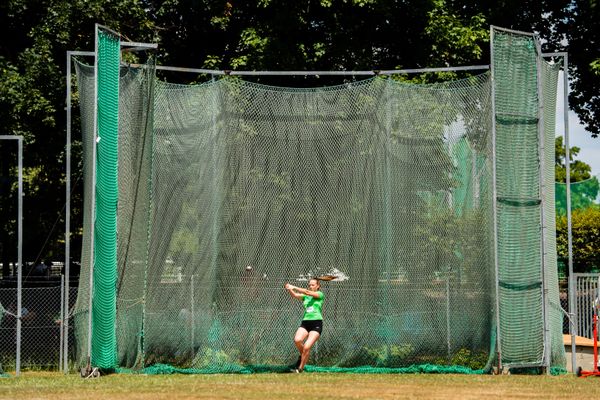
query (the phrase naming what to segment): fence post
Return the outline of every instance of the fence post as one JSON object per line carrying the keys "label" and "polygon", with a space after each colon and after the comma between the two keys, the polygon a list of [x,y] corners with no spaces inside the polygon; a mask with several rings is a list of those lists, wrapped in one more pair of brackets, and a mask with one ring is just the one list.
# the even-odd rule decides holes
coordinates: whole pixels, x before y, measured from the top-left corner
{"label": "fence post", "polygon": [[64,322],[65,314],[64,309],[65,287],[65,278],[63,274],[61,274],[61,284],[60,288],[61,292],[60,297],[60,326],[59,324],[60,329],[59,338],[59,365],[58,370],[60,371],[62,367],[64,358],[63,355],[64,331]]}

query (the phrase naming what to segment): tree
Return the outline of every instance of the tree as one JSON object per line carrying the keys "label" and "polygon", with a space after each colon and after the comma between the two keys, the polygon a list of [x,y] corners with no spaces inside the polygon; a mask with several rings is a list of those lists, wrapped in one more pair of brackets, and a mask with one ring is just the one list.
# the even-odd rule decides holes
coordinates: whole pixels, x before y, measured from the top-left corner
{"label": "tree", "polygon": [[[574,146],[570,148],[570,182],[573,183],[589,179],[591,176],[591,166],[580,160],[573,160],[579,153],[581,149],[576,146]],[[565,148],[563,142],[563,137],[561,136],[555,138],[555,181],[565,183],[566,181],[566,166],[565,162],[566,154]]]}
{"label": "tree", "polygon": [[549,37],[556,46],[557,50],[569,51],[569,70],[571,91],[569,97],[570,106],[577,114],[580,120],[593,137],[597,137],[600,132],[600,87],[599,59],[600,53],[600,3],[596,0],[573,0],[564,8],[552,16],[550,23],[554,28]]}
{"label": "tree", "polygon": [[[600,184],[596,177],[591,177],[591,167],[587,164],[579,160],[574,160],[580,150],[578,147],[570,147],[570,175],[571,185],[570,189],[571,197],[571,210],[590,207],[594,202],[600,189]],[[562,137],[555,138],[555,182],[557,182],[555,189],[556,211],[558,215],[566,215],[566,210],[567,206],[566,201],[566,181],[565,150]]]}
{"label": "tree", "polygon": [[[67,50],[88,49],[93,48],[93,27],[95,22],[107,24],[118,30],[128,31],[135,29],[135,36],[141,40],[152,38],[153,24],[149,20],[142,3],[135,0],[128,0],[116,2],[71,0],[26,1],[11,0],[0,3],[0,33],[5,39],[0,50],[0,123],[4,134],[24,135],[24,230],[23,243],[24,261],[37,261],[43,258],[59,259],[63,253],[65,154],[65,56]],[[10,235],[2,238],[0,259],[4,262],[16,260],[16,236]],[[74,183],[80,176],[76,166],[80,164],[77,127],[74,123]],[[74,194],[73,220],[77,222],[81,214],[81,184]],[[8,231],[16,232],[15,221],[7,216],[16,215],[16,210],[2,207],[2,221],[8,221]],[[7,157],[1,156],[2,170],[6,170]],[[75,224],[72,231],[77,233],[79,227]]]}
{"label": "tree", "polygon": [[[600,207],[596,206],[586,208],[574,211],[572,215],[572,234],[573,256],[573,264],[575,272],[591,272],[600,268]],[[562,216],[557,219],[557,247],[558,257],[564,259],[568,259],[567,222],[566,216]]]}
{"label": "tree", "polygon": [[[93,50],[93,23],[98,22],[121,32],[136,41],[159,42],[158,64],[227,69],[313,70],[345,70],[411,68],[484,64],[489,59],[488,28],[490,24],[526,31],[534,30],[549,41],[544,44],[543,51],[562,50],[561,39],[567,39],[570,45],[573,85],[571,102],[592,133],[598,130],[598,76],[587,72],[598,57],[597,44],[598,8],[592,0],[506,0],[498,3],[446,0],[410,1],[370,0],[301,0],[297,1],[265,0],[238,2],[218,0],[124,0],[115,2],[103,0],[8,0],[0,3],[0,32],[5,39],[0,50],[0,123],[4,133],[24,135],[25,139],[24,251],[26,261],[48,256],[61,257],[64,196],[65,121],[64,106],[66,50]],[[315,86],[340,83],[340,77],[318,80],[301,77],[263,79],[263,82],[291,86]],[[81,231],[81,184],[74,188],[72,231]],[[80,164],[80,144],[74,141],[74,182],[78,179],[76,166]],[[198,77],[171,75],[168,80],[192,81]],[[79,138],[77,121],[73,120],[73,138]],[[11,248],[12,237],[3,241],[2,250]],[[438,79],[430,76],[420,80]],[[5,156],[0,163],[9,161]]]}

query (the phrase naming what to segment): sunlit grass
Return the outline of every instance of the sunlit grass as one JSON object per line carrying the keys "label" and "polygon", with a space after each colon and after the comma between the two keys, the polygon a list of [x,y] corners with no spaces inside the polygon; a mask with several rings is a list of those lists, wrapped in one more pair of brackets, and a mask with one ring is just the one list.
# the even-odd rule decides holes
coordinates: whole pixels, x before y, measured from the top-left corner
{"label": "sunlit grass", "polygon": [[79,399],[109,398],[114,399],[181,399],[202,398],[225,399],[310,399],[314,398],[333,399],[367,398],[372,399],[415,398],[443,398],[447,399],[510,398],[544,399],[555,398],[600,398],[600,378],[577,378],[572,375],[553,376],[429,375],[372,375],[324,373],[229,375],[110,375],[95,379],[84,379],[76,375],[65,375],[47,372],[24,372],[20,378],[0,378],[0,399],[38,399],[42,398]]}

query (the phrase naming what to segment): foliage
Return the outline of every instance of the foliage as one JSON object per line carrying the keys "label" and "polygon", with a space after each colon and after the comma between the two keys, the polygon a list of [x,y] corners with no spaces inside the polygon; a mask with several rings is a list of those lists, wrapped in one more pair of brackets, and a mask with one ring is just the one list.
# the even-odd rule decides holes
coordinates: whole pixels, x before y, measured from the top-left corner
{"label": "foliage", "polygon": [[594,74],[599,75],[600,75],[600,58],[598,58],[590,63],[590,67]]}
{"label": "foliage", "polygon": [[[24,261],[36,262],[42,259],[60,260],[63,256],[65,187],[65,114],[64,110],[66,50],[93,48],[93,27],[95,22],[107,24],[118,30],[131,30],[134,26],[137,40],[151,39],[153,24],[148,18],[142,3],[136,0],[127,0],[116,2],[76,0],[60,0],[32,1],[10,0],[0,3],[0,31],[5,40],[0,50],[0,124],[3,128],[3,134],[24,135],[24,180],[23,217],[24,230],[23,241]],[[11,198],[1,197],[0,217],[10,232],[16,232],[16,188],[10,192]],[[74,185],[72,218],[75,223],[71,226],[75,236],[80,233],[81,215],[81,180],[78,185]],[[16,261],[15,235],[0,236],[1,262]],[[80,162],[78,126],[74,120],[73,182],[77,183],[81,173],[77,167]],[[12,158],[0,156],[1,171],[8,171]],[[75,259],[79,250],[74,248]]]}
{"label": "foliage", "polygon": [[[579,147],[574,146],[570,148],[570,156],[571,210],[586,208],[594,204],[597,197],[600,191],[600,184],[596,177],[591,177],[591,167],[583,161],[578,160],[574,160],[580,151]],[[555,138],[555,181],[561,183],[566,182],[565,149],[562,136]],[[555,200],[556,204],[555,208],[558,215],[565,215],[567,207],[566,200],[566,185],[556,184]]]}
{"label": "foliage", "polygon": [[600,87],[600,75],[598,67],[600,35],[600,3],[596,0],[571,0],[568,5],[555,14],[551,20],[554,26],[551,40],[558,45],[558,50],[565,50],[569,52],[569,65],[570,89],[569,102],[570,106],[577,114],[581,122],[585,124],[586,129],[595,137],[600,133]]}
{"label": "foliage", "polygon": [[402,344],[398,345],[384,345],[377,347],[364,346],[360,348],[352,359],[347,361],[347,365],[365,365],[377,367],[397,367],[411,364],[412,358],[415,354],[414,348],[408,344]]}
{"label": "foliage", "polygon": [[[569,160],[570,158],[570,181],[573,183],[589,179],[591,176],[591,166],[580,160],[573,161],[574,159],[579,153],[581,149],[576,146],[570,147]],[[566,167],[565,163],[566,155],[565,147],[563,141],[563,136],[555,137],[555,182],[566,182]]]}
{"label": "foliage", "polygon": [[[422,259],[422,265],[417,266],[421,275],[426,273],[430,274],[430,278],[441,274],[448,274],[465,282],[472,282],[477,280],[481,273],[481,264],[484,260],[485,254],[482,250],[486,248],[489,241],[490,227],[486,225],[486,215],[484,209],[466,210],[461,216],[453,210],[441,210],[437,212],[432,212],[419,226],[416,240],[422,245],[419,249],[421,256],[414,259]],[[445,270],[435,271],[431,270],[431,265],[438,265],[445,266]],[[426,259],[425,255],[429,255],[430,259]]]}
{"label": "foliage", "polygon": [[461,348],[451,357],[450,364],[453,365],[459,365],[464,366],[470,368],[474,370],[478,370],[482,369],[486,366],[489,355],[485,352],[474,352],[470,350],[465,348]]}
{"label": "foliage", "polygon": [[[592,269],[597,269],[600,265],[600,206],[596,206],[575,210],[572,214],[572,234],[573,256],[573,264],[575,272],[591,272]],[[557,249],[558,257],[564,259],[568,258],[568,252],[567,221],[566,216],[561,216],[557,218]]]}
{"label": "foliage", "polygon": [[[492,24],[525,31],[535,31],[548,40],[544,45],[544,51],[563,50],[563,38],[568,41],[572,82],[571,104],[592,133],[600,131],[598,56],[598,3],[591,0],[509,0],[493,4],[476,1],[433,0],[396,2],[383,0],[310,1],[263,0],[240,2],[213,0],[7,0],[0,3],[0,31],[5,39],[0,50],[0,123],[4,134],[23,135],[25,139],[24,260],[35,261],[40,258],[62,258],[65,193],[65,115],[64,111],[66,50],[93,50],[93,24],[97,22],[123,33],[135,41],[157,41],[159,64],[227,69],[312,70],[352,70],[408,68],[485,64],[489,56],[487,25]],[[0,218],[5,228],[0,235],[0,261],[7,262],[16,258],[15,234],[16,230],[15,205],[15,190],[3,190]],[[72,225],[73,239],[79,239],[82,220],[81,152],[79,127],[75,107],[73,125],[73,174]],[[312,80],[302,77],[272,78],[267,82],[289,86],[312,86],[339,82],[339,78]],[[7,176],[15,159],[2,153],[0,172]],[[420,81],[453,78],[453,73],[442,76],[415,77]],[[198,77],[169,75],[171,81],[192,81]],[[79,258],[77,245],[70,249],[75,259]],[[178,247],[190,247],[182,241]]]}
{"label": "foliage", "polygon": [[222,350],[215,350],[210,348],[206,348],[203,350],[198,352],[192,362],[191,366],[194,368],[203,368],[212,367],[220,365],[237,363],[237,355],[229,355]]}
{"label": "foliage", "polygon": [[[598,204],[597,199],[600,192],[600,183],[597,177],[591,177],[593,178],[583,181],[572,183],[570,186],[571,210],[584,209],[596,204]],[[555,184],[555,207],[557,215],[566,215],[567,206],[566,202],[567,198],[566,188],[566,184]]]}
{"label": "foliage", "polygon": [[412,346],[408,344],[398,345],[382,346],[375,348],[365,348],[366,353],[373,359],[375,366],[391,367],[394,366],[402,365],[404,361],[414,353],[414,350]]}

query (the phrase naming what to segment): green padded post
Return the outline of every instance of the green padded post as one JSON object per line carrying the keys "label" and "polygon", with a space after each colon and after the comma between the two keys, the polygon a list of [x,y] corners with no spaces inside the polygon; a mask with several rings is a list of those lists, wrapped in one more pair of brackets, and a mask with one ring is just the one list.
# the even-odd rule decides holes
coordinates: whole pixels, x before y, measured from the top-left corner
{"label": "green padded post", "polygon": [[116,364],[116,331],[115,327],[117,266],[117,217],[118,183],[117,176],[118,168],[118,132],[120,39],[113,35],[99,30],[98,37],[98,88],[97,92],[98,112],[98,130],[97,159],[96,206],[94,282],[92,310],[92,348],[91,357],[92,365],[102,368],[114,368]]}

